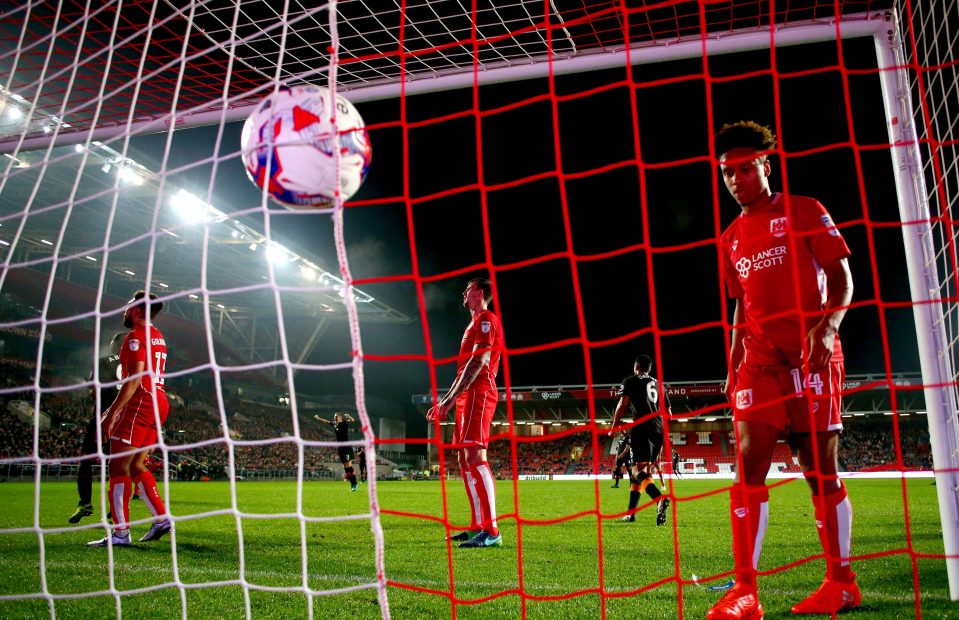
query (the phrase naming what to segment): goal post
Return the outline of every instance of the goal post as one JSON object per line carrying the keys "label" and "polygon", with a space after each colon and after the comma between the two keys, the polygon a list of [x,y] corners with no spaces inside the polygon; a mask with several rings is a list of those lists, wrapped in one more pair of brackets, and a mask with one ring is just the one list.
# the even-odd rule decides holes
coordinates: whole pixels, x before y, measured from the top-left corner
{"label": "goal post", "polygon": [[[922,110],[913,106],[912,89],[902,31],[896,13],[891,13],[886,20],[886,26],[875,33],[875,41],[901,221],[924,388],[931,448],[933,457],[951,600],[959,600],[959,427],[955,359],[955,341],[947,336],[944,303],[955,306],[955,286],[948,266],[955,255],[955,236],[947,234],[936,248],[933,224],[945,228],[950,220],[949,204],[943,205],[947,212],[932,214],[916,124],[922,122]],[[953,298],[943,301],[942,288],[953,291]],[[943,256],[944,275],[939,273],[937,256]]]}

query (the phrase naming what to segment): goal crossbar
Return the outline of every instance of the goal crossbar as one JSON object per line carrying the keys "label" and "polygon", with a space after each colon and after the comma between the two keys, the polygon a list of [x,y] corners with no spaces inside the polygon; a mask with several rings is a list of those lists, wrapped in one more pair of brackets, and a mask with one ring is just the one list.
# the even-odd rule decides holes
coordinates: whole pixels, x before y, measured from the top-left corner
{"label": "goal crossbar", "polygon": [[[462,66],[441,74],[409,75],[402,81],[393,80],[338,87],[338,91],[356,103],[423,94],[524,80],[611,69],[633,65],[649,64],[723,54],[816,43],[873,36],[887,27],[887,21],[879,14],[849,14],[840,19],[814,20],[777,24],[771,28],[756,29],[745,32],[734,31],[686,37],[664,42],[644,43],[611,49],[591,49],[579,52],[472,66]],[[182,112],[157,118],[99,127],[90,130],[60,131],[55,138],[55,146],[69,146],[90,141],[109,143],[129,134],[144,135],[168,131],[172,125],[176,130],[245,120],[253,105],[245,94],[227,100],[224,108]],[[0,140],[0,154],[45,149],[51,144],[51,135],[19,139]]]}

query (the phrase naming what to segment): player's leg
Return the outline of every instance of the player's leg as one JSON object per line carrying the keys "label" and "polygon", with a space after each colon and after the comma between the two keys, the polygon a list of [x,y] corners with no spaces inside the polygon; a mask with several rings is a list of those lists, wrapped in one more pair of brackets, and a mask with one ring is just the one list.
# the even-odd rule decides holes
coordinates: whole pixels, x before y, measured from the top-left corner
{"label": "player's leg", "polygon": [[102,539],[89,542],[87,546],[107,546],[112,537],[113,546],[123,546],[131,544],[129,529],[129,503],[133,493],[133,486],[130,474],[130,465],[135,455],[135,448],[117,439],[111,439],[111,458],[109,466],[110,479],[109,490],[110,506],[114,521],[113,533]]}
{"label": "player's leg", "polygon": [[630,483],[627,510],[626,515],[620,519],[625,522],[635,522],[635,514],[641,495],[639,477],[639,464],[634,462],[628,471]]}
{"label": "player's leg", "polygon": [[[662,428],[657,429],[659,430],[654,429],[650,434],[650,442],[652,450],[655,455],[650,464],[648,471],[650,475],[650,481],[652,481],[652,469],[656,468],[660,482],[660,486],[665,490],[665,485],[662,472],[659,466],[664,440]],[[665,525],[667,520],[667,513],[670,503],[669,497],[662,493],[662,490],[657,488],[653,484],[649,484],[646,490],[652,499],[658,503],[656,523],[659,526]]]}
{"label": "player's leg", "polygon": [[627,513],[621,520],[625,522],[634,522],[636,509],[644,487],[642,483],[641,475],[651,456],[651,447],[647,439],[643,434],[639,426],[634,426],[630,431],[630,456],[631,464],[629,469],[630,475],[630,481]]}
{"label": "player's leg", "polygon": [[772,459],[776,444],[783,434],[779,428],[761,422],[740,421],[736,423],[738,441],[738,454],[741,465],[731,491],[730,517],[732,522],[734,554],[737,571],[737,581],[754,584],[756,571],[768,522],[768,491],[765,481]]}
{"label": "player's leg", "polygon": [[502,537],[498,528],[496,513],[495,481],[489,464],[487,460],[487,449],[475,442],[464,449],[466,459],[475,480],[475,485],[483,518],[480,532],[469,540],[460,544],[461,548],[496,546],[502,546]]}
{"label": "player's leg", "polygon": [[348,447],[340,449],[344,451],[341,455],[341,459],[343,463],[346,480],[349,482],[351,488],[351,492],[355,492],[357,488],[357,481],[353,464],[353,456],[352,449]]}
{"label": "player's leg", "polygon": [[[77,477],[78,504],[76,510],[69,519],[69,523],[77,523],[84,517],[92,516],[94,511],[92,506],[93,458],[87,458],[79,462]],[[96,428],[99,424],[99,416],[93,415],[86,428],[81,450],[81,454],[89,457],[97,454]]]}
{"label": "player's leg", "polygon": [[457,460],[470,508],[470,523],[466,530],[449,536],[450,541],[466,542],[482,530],[483,517],[476,486],[476,481],[467,461],[465,452],[462,446],[463,441],[464,427],[466,423],[466,409],[469,399],[469,392],[466,392],[457,399],[455,406],[455,423],[453,439],[453,443],[456,448]]}
{"label": "player's leg", "polygon": [[489,430],[499,394],[494,390],[489,390],[472,394],[473,405],[469,413],[471,420],[464,426],[465,458],[475,479],[475,484],[483,518],[482,525],[484,530],[459,547],[485,547],[502,545],[502,537],[499,531],[496,516],[496,498],[495,479],[487,459],[487,447],[489,443]]}
{"label": "player's leg", "polygon": [[843,372],[841,364],[832,364],[825,372],[814,375],[808,383],[818,394],[811,399],[812,407],[803,401],[803,411],[797,412],[796,426],[803,432],[795,434],[794,439],[799,449],[800,466],[811,491],[817,525],[817,530],[826,559],[826,575],[822,586],[808,598],[793,607],[793,613],[811,613],[828,614],[860,606],[861,596],[850,564],[853,511],[845,485],[838,477],[838,453],[841,404],[840,399]]}
{"label": "player's leg", "polygon": [[707,620],[717,620],[762,618],[764,612],[759,602],[756,581],[757,567],[768,522],[768,491],[765,481],[777,442],[784,433],[780,428],[761,422],[741,420],[736,422],[738,467],[735,480],[730,490],[730,515],[734,560],[736,572],[735,586],[714,605],[707,614]]}
{"label": "player's leg", "polygon": [[157,540],[170,531],[171,527],[170,521],[166,517],[167,511],[158,491],[157,483],[154,476],[144,464],[151,450],[145,450],[137,453],[131,462],[130,468],[131,478],[143,501],[154,518],[154,522],[147,534],[140,538],[140,542]]}

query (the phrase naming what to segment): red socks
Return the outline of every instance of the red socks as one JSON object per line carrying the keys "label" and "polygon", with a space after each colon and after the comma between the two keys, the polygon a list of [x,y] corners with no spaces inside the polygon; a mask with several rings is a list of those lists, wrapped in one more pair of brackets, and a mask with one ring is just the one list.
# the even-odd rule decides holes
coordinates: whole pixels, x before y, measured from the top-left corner
{"label": "red socks", "polygon": [[737,483],[730,489],[730,514],[733,544],[733,550],[736,572],[736,581],[741,584],[755,586],[756,580],[756,571],[768,522],[768,488],[764,485],[753,486]]}
{"label": "red socks", "polygon": [[482,511],[476,487],[476,478],[473,473],[472,469],[467,469],[463,474],[463,479],[470,507],[471,515],[470,524],[467,529],[472,531],[481,529],[483,520]]}
{"label": "red socks", "polygon": [[151,472],[146,471],[133,478],[133,483],[137,485],[139,492],[141,498],[147,506],[149,510],[154,517],[162,516],[166,514],[166,509],[160,497],[155,479]]}
{"label": "red socks", "polygon": [[475,486],[479,501],[480,511],[483,517],[482,526],[490,535],[495,537],[499,535],[496,519],[495,494],[495,482],[488,462],[483,461],[472,468],[472,473],[475,480]]}
{"label": "red socks", "polygon": [[827,567],[826,578],[848,583],[854,579],[850,566],[851,531],[853,518],[853,510],[845,487],[840,481],[840,489],[824,496],[813,496],[817,530],[825,556]]}
{"label": "red socks", "polygon": [[109,484],[109,497],[111,510],[115,524],[114,529],[117,531],[129,530],[129,503],[133,493],[133,486],[130,476],[118,476],[116,477],[111,477]]}

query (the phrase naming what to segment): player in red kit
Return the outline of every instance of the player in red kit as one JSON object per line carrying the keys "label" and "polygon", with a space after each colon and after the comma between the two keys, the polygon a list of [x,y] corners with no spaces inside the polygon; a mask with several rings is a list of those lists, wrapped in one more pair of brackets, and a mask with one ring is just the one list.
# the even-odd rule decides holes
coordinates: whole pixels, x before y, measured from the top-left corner
{"label": "player in red kit", "polygon": [[770,192],[771,163],[766,155],[777,146],[773,131],[752,121],[723,126],[715,139],[723,180],[743,211],[721,237],[721,260],[729,296],[736,299],[726,392],[733,409],[739,466],[731,493],[730,514],[736,575],[735,586],[706,614],[709,620],[759,618],[764,614],[757,593],[756,573],[768,519],[768,491],[765,482],[777,440],[787,438],[798,451],[800,464],[812,494],[817,526],[827,565],[824,583],[816,592],[792,608],[793,613],[831,614],[858,606],[862,598],[849,562],[853,511],[845,487],[838,477],[838,438],[841,427],[841,389],[845,372],[838,330],[852,296],[853,285],[848,263],[849,249],[825,208],[815,199]]}
{"label": "player in red kit", "polygon": [[151,323],[163,306],[152,293],[147,301],[145,291],[139,290],[129,302],[123,318],[124,326],[132,329],[126,337],[120,351],[121,376],[124,382],[115,399],[102,416],[102,437],[110,439],[110,472],[109,499],[114,522],[113,532],[105,538],[87,543],[91,546],[127,546],[131,544],[129,528],[129,503],[135,485],[138,489],[141,497],[154,517],[154,522],[147,534],[140,538],[140,542],[157,540],[170,531],[171,527],[153,475],[145,465],[145,461],[158,437],[159,429],[166,419],[169,409],[163,378],[168,356],[166,342],[161,332]]}
{"label": "player in red kit", "polygon": [[460,548],[502,546],[502,537],[497,526],[495,500],[495,482],[487,457],[490,424],[497,404],[498,396],[495,380],[503,347],[502,331],[498,317],[487,308],[492,298],[491,282],[484,278],[471,279],[463,293],[463,304],[473,317],[463,336],[457,363],[457,376],[450,390],[427,414],[427,419],[433,421],[444,419],[455,403],[455,418],[454,443],[458,450],[458,459],[471,509],[471,523],[467,530],[450,537],[455,541],[461,541]]}

